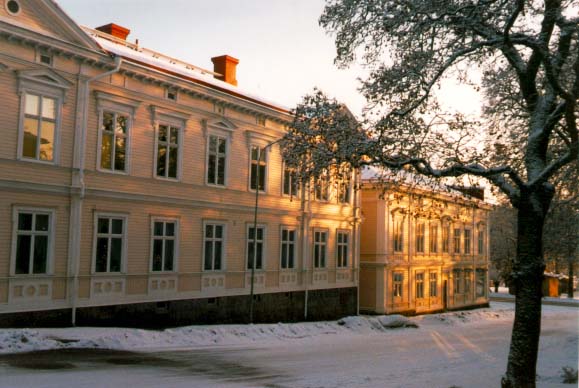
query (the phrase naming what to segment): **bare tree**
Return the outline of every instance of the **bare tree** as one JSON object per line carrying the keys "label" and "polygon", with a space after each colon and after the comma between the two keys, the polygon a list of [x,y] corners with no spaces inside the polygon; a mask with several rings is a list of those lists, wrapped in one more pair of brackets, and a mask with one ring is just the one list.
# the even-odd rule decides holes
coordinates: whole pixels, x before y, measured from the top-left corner
{"label": "bare tree", "polygon": [[[369,165],[398,169],[410,167],[419,173],[436,178],[470,176],[484,178],[493,184],[517,210],[517,247],[512,276],[516,289],[516,309],[506,373],[502,380],[503,387],[534,387],[541,321],[541,284],[544,268],[542,239],[545,221],[555,190],[552,180],[554,175],[578,166],[579,141],[577,128],[579,85],[578,17],[579,1],[572,0],[328,0],[319,23],[335,37],[337,66],[346,66],[359,58],[370,70],[370,76],[361,83],[361,91],[369,102],[366,121],[359,126],[348,123],[338,104],[317,92],[307,98],[296,110],[296,120],[285,140],[285,155],[289,163],[302,169],[303,176],[320,174],[320,169],[348,164],[356,168]],[[446,77],[468,82],[473,73],[481,74],[482,80],[479,84],[485,96],[485,123],[478,123],[456,113],[445,111],[439,103],[437,91]]]}

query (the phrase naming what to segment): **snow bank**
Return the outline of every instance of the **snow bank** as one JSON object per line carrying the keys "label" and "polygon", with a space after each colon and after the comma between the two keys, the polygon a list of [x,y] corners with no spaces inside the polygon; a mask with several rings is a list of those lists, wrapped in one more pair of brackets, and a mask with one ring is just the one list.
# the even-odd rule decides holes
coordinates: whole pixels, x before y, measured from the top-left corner
{"label": "snow bank", "polygon": [[342,318],[338,321],[244,325],[228,325],[190,326],[156,331],[137,329],[115,328],[75,328],[53,329],[0,329],[0,354],[53,349],[76,348],[97,348],[121,350],[141,350],[165,348],[185,348],[223,345],[227,346],[277,342],[305,339],[326,335],[371,334],[385,334],[399,328],[417,328],[424,325],[443,324],[466,324],[472,322],[512,319],[513,312],[512,307],[503,309],[487,309],[420,316],[409,318],[399,315],[377,316],[354,316]]}

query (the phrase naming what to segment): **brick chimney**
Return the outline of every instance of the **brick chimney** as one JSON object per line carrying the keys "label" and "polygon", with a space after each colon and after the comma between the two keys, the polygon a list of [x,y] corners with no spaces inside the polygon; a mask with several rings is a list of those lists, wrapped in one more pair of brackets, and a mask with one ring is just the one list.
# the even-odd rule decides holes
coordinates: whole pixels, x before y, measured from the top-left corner
{"label": "brick chimney", "polygon": [[236,67],[239,62],[239,60],[233,57],[227,55],[224,55],[211,58],[214,65],[214,72],[222,74],[219,76],[215,76],[215,78],[219,79],[235,86],[237,86],[236,73]]}
{"label": "brick chimney", "polygon": [[104,25],[96,28],[96,30],[103,32],[123,40],[127,40],[126,39],[130,32],[130,30],[117,24],[111,23],[110,24]]}

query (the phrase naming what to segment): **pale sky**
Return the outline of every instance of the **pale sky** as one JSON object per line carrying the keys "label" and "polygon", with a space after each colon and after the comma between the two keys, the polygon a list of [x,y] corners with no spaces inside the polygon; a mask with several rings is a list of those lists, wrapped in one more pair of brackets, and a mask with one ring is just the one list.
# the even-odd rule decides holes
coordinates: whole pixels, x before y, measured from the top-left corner
{"label": "pale sky", "polygon": [[318,24],[317,20],[322,12],[324,4],[323,0],[140,0],[57,0],[58,4],[78,23],[92,28],[112,22],[130,29],[129,41],[139,40],[140,45],[180,59],[213,71],[211,57],[226,54],[236,57],[240,60],[237,70],[237,79],[240,87],[290,108],[300,101],[302,95],[311,91],[315,86],[348,105],[353,112],[359,114],[365,102],[363,98],[357,91],[357,77],[363,76],[362,69],[338,70],[333,64],[335,50],[333,41]]}

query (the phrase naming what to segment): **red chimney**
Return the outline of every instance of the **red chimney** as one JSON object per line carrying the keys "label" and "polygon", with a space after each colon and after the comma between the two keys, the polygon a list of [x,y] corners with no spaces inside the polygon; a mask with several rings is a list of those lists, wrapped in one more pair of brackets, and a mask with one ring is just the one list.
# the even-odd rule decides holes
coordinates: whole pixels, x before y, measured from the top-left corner
{"label": "red chimney", "polygon": [[111,23],[110,24],[104,25],[96,28],[96,30],[103,32],[123,40],[127,40],[126,39],[130,32],[130,30],[117,24]]}
{"label": "red chimney", "polygon": [[224,55],[211,58],[214,65],[214,72],[222,74],[219,76],[215,76],[215,78],[222,80],[237,87],[236,72],[236,67],[239,62],[239,60],[233,57],[227,55]]}

